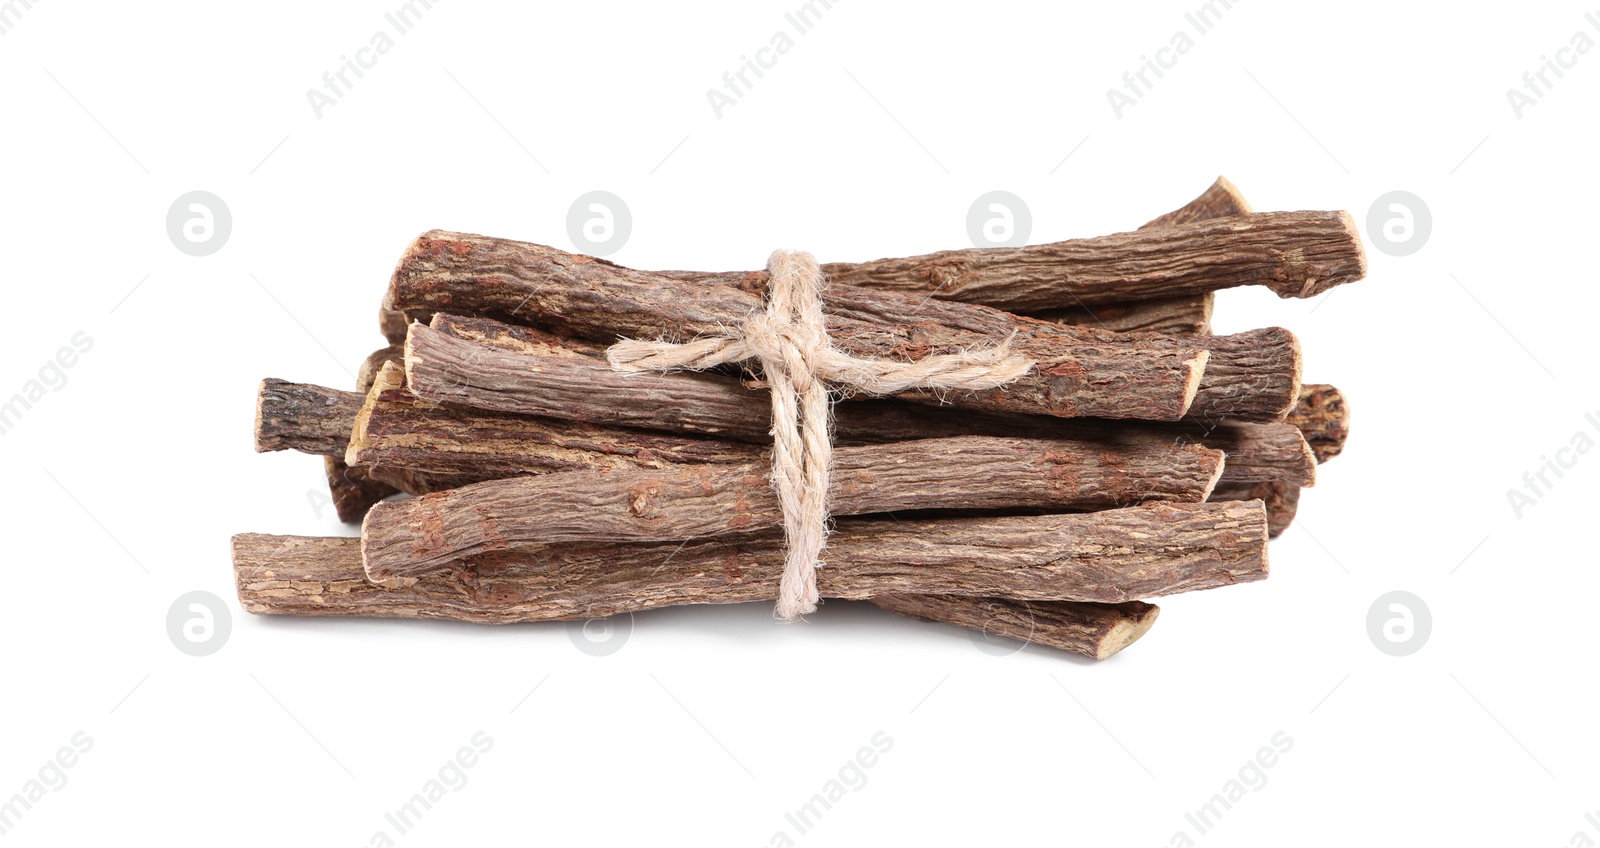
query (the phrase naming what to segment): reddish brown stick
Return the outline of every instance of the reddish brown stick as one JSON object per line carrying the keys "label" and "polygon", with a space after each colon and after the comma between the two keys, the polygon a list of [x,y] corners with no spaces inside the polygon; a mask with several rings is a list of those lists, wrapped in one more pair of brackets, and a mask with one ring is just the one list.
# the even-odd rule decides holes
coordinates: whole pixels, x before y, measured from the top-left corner
{"label": "reddish brown stick", "polygon": [[1155,605],[1134,601],[1117,604],[1088,604],[1069,602],[1029,602],[998,598],[978,598],[925,594],[881,596],[870,599],[877,606],[910,617],[953,624],[989,635],[1005,636],[1029,644],[1040,644],[1085,655],[1096,660],[1104,660],[1143,636],[1154,624],[1160,610]]}
{"label": "reddish brown stick", "polygon": [[[606,344],[620,336],[682,340],[721,333],[764,308],[760,296],[731,288],[686,282],[532,244],[436,231],[422,236],[408,250],[392,280],[390,304],[417,317],[443,311],[495,314]],[[999,390],[952,394],[947,400],[964,408],[1005,410],[1056,415],[1177,420],[1188,410],[1204,372],[1208,354],[1193,342],[1160,337],[1140,337],[1032,322],[1048,330],[1017,339],[1015,351],[1038,361],[1035,370]],[[1004,312],[963,304],[961,318],[974,326],[987,320],[995,334],[920,321],[896,325],[830,316],[827,323],[835,346],[856,355],[901,360],[998,344],[1013,335]],[[917,310],[917,298],[858,291],[849,294],[858,303],[906,302],[890,308],[903,312]],[[831,308],[847,287],[832,286],[826,296]],[[1275,413],[1280,418],[1293,402],[1290,396]],[[937,402],[937,394],[922,395]]]}
{"label": "reddish brown stick", "polygon": [[[889,594],[930,594],[1114,603],[1265,579],[1267,573],[1265,512],[1259,502],[1216,504],[1162,504],[1081,514],[923,521],[841,520],[817,574],[822,596],[859,599]],[[504,622],[598,617],[678,604],[747,602],[774,598],[783,567],[784,547],[779,534],[713,538],[679,543],[621,544],[560,544],[494,554],[457,564],[444,573],[425,577],[403,590],[388,590],[365,581],[356,540],[290,540],[246,534],[235,538],[235,567],[242,605],[250,612],[298,615],[429,615]],[[307,549],[329,545],[347,547],[337,576],[316,569],[319,558]]]}
{"label": "reddish brown stick", "polygon": [[[781,527],[784,513],[770,483],[770,461],[748,463],[561,473],[486,482],[442,493],[376,505],[363,522],[363,551],[369,580],[385,585],[441,569],[452,562],[486,553],[561,542],[646,542],[691,539]],[[828,509],[835,516],[915,510],[1099,509],[1151,502],[1201,502],[1210,494],[1224,465],[1221,452],[1200,447],[1151,446],[1134,451],[1106,450],[1087,442],[964,437],[835,450]]]}

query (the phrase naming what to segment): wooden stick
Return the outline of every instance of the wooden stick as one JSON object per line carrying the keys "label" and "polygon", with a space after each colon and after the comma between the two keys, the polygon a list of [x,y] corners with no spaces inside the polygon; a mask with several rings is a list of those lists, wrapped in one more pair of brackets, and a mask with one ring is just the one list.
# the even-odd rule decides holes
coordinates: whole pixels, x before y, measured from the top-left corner
{"label": "wooden stick", "polygon": [[329,486],[330,495],[340,521],[346,523],[359,523],[371,507],[402,490],[383,480],[377,479],[372,475],[372,469],[359,466],[349,466],[339,457],[323,455],[325,475]]}
{"label": "wooden stick", "polygon": [[1029,317],[1056,323],[1088,327],[1126,333],[1158,333],[1170,335],[1210,335],[1215,296],[1209,293],[1151,300],[1133,301],[1067,308],[1031,313]]}
{"label": "wooden stick", "polygon": [[318,455],[343,456],[350,437],[348,426],[359,412],[364,397],[360,392],[346,392],[267,377],[259,385],[255,430],[255,450],[264,452],[289,449]]}
{"label": "wooden stick", "polygon": [[[1032,313],[1031,317],[1054,322],[1121,332],[1155,332],[1176,335],[1209,335],[1214,296],[1209,292],[1148,300],[1131,300],[1087,306],[1078,304]],[[1180,208],[1148,222],[1139,229],[1167,227],[1224,217],[1247,214],[1253,211],[1240,192],[1225,178],[1219,177],[1206,191]],[[680,279],[735,286],[749,291],[764,292],[766,284],[765,272],[708,273],[689,271],[662,271],[664,275]]]}
{"label": "wooden stick", "polygon": [[[830,538],[826,565],[817,571],[822,596],[855,599],[908,593],[1113,603],[1261,580],[1267,576],[1265,512],[1260,502],[1217,504],[1161,504],[1081,514],[923,521],[845,519]],[[775,596],[784,557],[780,534],[767,533],[674,543],[624,544],[568,543],[494,554],[458,563],[402,589],[385,589],[366,580],[357,539],[322,540],[245,534],[234,539],[235,570],[242,606],[252,613],[300,615],[354,615],[446,617],[495,622],[590,618],[678,604],[727,603],[768,600]]]}
{"label": "wooden stick", "polygon": [[[428,496],[376,505],[363,523],[363,551],[368,578],[383,586],[438,570],[452,562],[486,553],[561,542],[655,542],[742,533],[783,526],[783,511],[771,485],[770,462],[573,472],[490,481]],[[1197,446],[1150,446],[1138,451],[1108,450],[1089,442],[966,437],[836,449],[829,491],[829,511],[836,516],[916,510],[1097,509],[1151,502],[1201,502],[1210,493],[1222,471],[1222,453]]]}
{"label": "wooden stick", "polygon": [[[363,575],[357,538],[305,537],[241,534],[233,538],[234,568],[241,606],[255,614],[313,616],[362,616],[388,618],[457,620],[480,624],[503,624],[529,620],[559,620],[562,616],[536,611],[531,619],[519,617],[512,593],[537,592],[519,580],[496,576],[491,566],[466,567],[419,581],[408,588],[388,589],[370,584]],[[1108,657],[1140,638],[1153,624],[1160,610],[1154,605],[1136,601],[1113,604],[1048,601],[1021,602],[1003,598],[965,598],[951,595],[919,596],[898,595],[869,599],[874,604],[908,615],[979,629],[1100,659]]]}
{"label": "wooden stick", "polygon": [[[1018,247],[947,250],[918,256],[853,263],[825,263],[821,269],[836,283],[986,305],[1018,313],[1194,295],[1238,286],[1263,285],[1285,298],[1314,296],[1338,285],[1360,279],[1366,273],[1366,258],[1353,220],[1347,212],[1304,211],[1253,213],[1207,220],[1186,212],[1188,220],[1119,234]],[[764,272],[728,272],[700,276],[705,280],[757,288],[765,286]]]}
{"label": "wooden stick", "polygon": [[416,397],[405,386],[403,370],[392,364],[381,373],[352,424],[346,461],[353,465],[387,466],[461,477],[472,482],[554,472],[753,462],[765,456],[765,448],[756,444],[706,438],[695,438],[439,404]]}
{"label": "wooden stick", "polygon": [[943,622],[983,632],[1078,653],[1096,660],[1104,660],[1142,637],[1153,625],[1159,613],[1158,606],[1137,601],[1114,604],[1092,604],[1061,601],[1026,602],[1000,598],[978,598],[926,594],[871,597],[870,602],[884,609],[923,620]]}
{"label": "wooden stick", "polygon": [[1353,219],[1346,212],[1269,212],[1180,224],[1106,236],[1031,246],[943,251],[916,257],[823,265],[823,269],[838,283],[899,291],[988,305],[1019,312],[1190,295],[1243,285],[1265,285],[1281,297],[1310,297],[1365,275],[1366,261]]}
{"label": "wooden stick", "polygon": [[1218,485],[1209,499],[1214,502],[1232,501],[1241,502],[1263,501],[1266,510],[1270,538],[1276,538],[1288,528],[1296,516],[1301,491],[1300,487],[1274,482],[1263,483]]}
{"label": "wooden stick", "polygon": [[1251,214],[1255,211],[1233,183],[1220,175],[1203,193],[1178,209],[1153,219],[1140,227],[1140,230],[1177,226],[1235,216]]}
{"label": "wooden stick", "polygon": [[[1319,464],[1341,453],[1349,431],[1349,413],[1341,392],[1333,386],[1314,384],[1303,387],[1300,403],[1285,422],[1299,428]],[[1302,486],[1311,484],[1286,480],[1269,480],[1263,479],[1250,482],[1225,480],[1214,489],[1210,501],[1263,499],[1268,513],[1270,537],[1276,538],[1288,528],[1296,517]],[[1234,459],[1229,457],[1230,469]]]}
{"label": "wooden stick", "polygon": [[[1211,353],[1188,417],[1212,422],[1226,419],[1265,422],[1281,421],[1299,398],[1301,351],[1293,334],[1283,328],[1268,328],[1229,335],[1194,338],[1154,335],[1129,335],[1043,322],[969,304],[899,295],[852,286],[834,286],[826,295],[831,320],[854,320],[870,326],[900,328],[930,348],[943,350],[962,341],[1011,336],[1014,350],[1030,354],[1079,344],[1085,334],[1136,342],[1151,350],[1170,347],[1180,350],[1191,344],[1202,344]],[[1033,410],[1004,407],[1010,411],[1029,412]],[[1130,417],[1125,415],[1105,415],[1101,417]]]}
{"label": "wooden stick", "polygon": [[[413,495],[486,480],[581,469],[660,468],[690,464],[754,462],[764,457],[767,447],[763,434],[751,432],[749,442],[681,436],[435,403],[418,397],[405,388],[403,374],[391,363],[363,401],[356,393],[289,384],[293,389],[264,392],[260,401],[270,416],[286,420],[297,414],[309,430],[352,431],[346,461]],[[1183,423],[1135,422],[938,411],[892,401],[863,401],[839,406],[836,443],[843,446],[964,436],[1080,440],[1094,443],[1098,450],[1139,451],[1154,447],[1199,444],[1228,455],[1221,481],[1235,483],[1278,481],[1310,486],[1315,480],[1315,462],[1299,431],[1289,424],[1228,423],[1212,426]],[[315,404],[296,413],[274,411],[276,399],[337,395],[338,403]],[[309,441],[315,449],[327,446],[280,423],[276,437],[281,441]],[[311,420],[317,414],[345,413],[358,402],[363,403],[357,416],[336,423]],[[637,391],[631,393],[614,399],[619,405],[637,402]],[[574,410],[552,409],[560,415]]]}
{"label": "wooden stick", "polygon": [[[763,308],[760,295],[727,287],[686,282],[535,244],[436,231],[424,235],[411,245],[396,271],[390,290],[390,306],[418,317],[441,311],[497,315],[608,345],[619,336],[681,340],[722,333]],[[1133,336],[1031,321],[1052,331],[1015,343],[1015,350],[1040,362],[1035,371],[1000,389],[951,395],[948,402],[963,407],[1059,415],[1175,420],[1188,411],[1205,369],[1208,353],[1193,340]],[[962,319],[999,328],[995,334],[922,321],[898,325],[830,315],[828,325],[835,346],[856,355],[903,360],[1001,343],[1011,336],[1006,314],[972,305],[960,305]],[[849,295],[859,303],[899,302],[882,308],[916,313],[919,298],[856,290]],[[833,299],[849,287],[832,286],[827,293],[830,311],[837,311]],[[1291,395],[1277,412],[1279,418],[1294,402]]]}
{"label": "wooden stick", "polygon": [[[1121,332],[1156,332],[1177,335],[1210,335],[1215,293],[1209,292],[1149,300],[1135,300],[1091,306],[1079,305],[1037,313],[1033,317],[1065,324],[1083,325]],[[1250,214],[1253,210],[1235,186],[1224,177],[1219,177],[1206,191],[1180,208],[1147,222],[1140,229],[1167,227],[1221,218]]]}
{"label": "wooden stick", "polygon": [[1350,414],[1343,394],[1334,386],[1323,384],[1304,385],[1298,402],[1285,421],[1298,428],[1303,434],[1318,463],[1325,462],[1341,453],[1349,434]]}

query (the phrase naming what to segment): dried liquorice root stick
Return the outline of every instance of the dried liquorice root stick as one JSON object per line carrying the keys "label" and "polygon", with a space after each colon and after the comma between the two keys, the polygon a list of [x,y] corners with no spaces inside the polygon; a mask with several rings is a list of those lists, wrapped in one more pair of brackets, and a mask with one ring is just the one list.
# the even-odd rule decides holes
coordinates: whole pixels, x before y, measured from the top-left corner
{"label": "dried liquorice root stick", "polygon": [[[373,477],[370,468],[348,465],[341,454],[324,456],[325,475],[338,518],[344,523],[358,523],[372,506],[386,498],[405,490]],[[385,363],[401,361],[404,347],[392,345],[373,352],[359,367],[357,383],[358,392],[369,391],[379,370]]]}
{"label": "dried liquorice root stick", "polygon": [[1325,462],[1341,453],[1349,433],[1349,411],[1343,394],[1334,386],[1322,384],[1304,385],[1298,403],[1284,422],[1299,428],[1318,462]]}
{"label": "dried liquorice root stick", "polygon": [[[1209,292],[1165,298],[1099,304],[1092,307],[1076,304],[1064,308],[1039,312],[1030,316],[1043,320],[1121,332],[1155,332],[1176,335],[1208,335],[1215,297]],[[1231,216],[1249,214],[1252,210],[1239,191],[1225,178],[1219,177],[1206,191],[1182,207],[1146,223],[1140,229],[1166,227]],[[687,271],[660,272],[673,278],[729,285],[756,291],[765,290],[766,278],[765,272],[711,273]]]}
{"label": "dried liquorice root stick", "polygon": [[[363,525],[363,553],[369,580],[386,585],[441,569],[452,562],[485,553],[563,542],[647,542],[689,539],[782,527],[784,514],[770,482],[770,461],[737,464],[573,472],[492,481],[373,507]],[[1135,450],[1106,449],[1089,442],[964,437],[836,449],[830,483],[829,511],[836,516],[916,510],[1095,509],[1162,501],[1201,502],[1212,490],[1224,464],[1221,452],[1197,446],[1149,446]]]}
{"label": "dried liquorice root stick", "polygon": [[[330,425],[302,411],[299,425],[317,433],[325,429],[352,431],[347,461],[406,492],[417,495],[474,482],[549,472],[757,461],[766,455],[766,435],[752,431],[749,442],[681,436],[434,403],[417,397],[404,387],[403,377],[392,364],[379,377],[358,415]],[[1315,463],[1299,431],[1289,424],[1225,424],[1207,427],[1182,423],[1130,422],[939,411],[892,401],[866,401],[839,406],[837,445],[855,445],[968,435],[1089,441],[1102,451],[1137,451],[1166,446],[1200,444],[1227,454],[1221,483],[1285,482],[1308,486],[1314,481]],[[290,390],[266,390],[261,399],[268,416],[282,420],[290,415],[274,411],[275,400],[334,395],[339,403],[313,405],[314,410],[347,410],[359,399],[354,393],[290,384]],[[305,442],[311,447],[325,447],[314,438],[281,424],[274,435],[281,442]],[[638,401],[637,385],[613,402],[626,405]],[[562,407],[553,411],[571,415],[575,410]]]}
{"label": "dried liquorice root stick", "polygon": [[[1300,402],[1284,423],[1298,427],[1318,462],[1324,462],[1341,453],[1349,431],[1349,410],[1340,391],[1331,385],[1313,384],[1303,387]],[[1310,484],[1283,480],[1258,480],[1250,483],[1225,481],[1216,486],[1210,501],[1263,499],[1267,510],[1270,534],[1274,539],[1288,528],[1296,516],[1302,487]]]}
{"label": "dried liquorice root stick", "polygon": [[1159,613],[1158,606],[1137,601],[1114,604],[1097,604],[1062,601],[1018,601],[1000,598],[978,598],[943,595],[894,595],[873,597],[870,602],[884,609],[919,619],[948,623],[983,632],[1082,654],[1096,660],[1104,660],[1141,638],[1153,625]]}
{"label": "dried liquorice root stick", "polygon": [[[822,271],[837,283],[987,305],[1017,313],[1184,296],[1249,285],[1264,285],[1282,297],[1309,297],[1364,276],[1367,263],[1353,219],[1346,211],[1257,212],[1212,220],[1196,220],[1111,235],[1020,247],[948,250],[919,256],[821,265]],[[761,271],[706,275],[718,281],[738,281],[747,286],[763,284]]]}
{"label": "dried liquorice root stick", "polygon": [[[1113,603],[1262,580],[1267,576],[1265,513],[1260,502],[1216,504],[1164,504],[1071,515],[913,521],[844,519],[830,538],[826,564],[817,571],[822,596],[860,600],[883,595],[928,594]],[[365,579],[357,539],[299,539],[245,534],[234,538],[234,564],[241,603],[250,613],[455,618],[472,621],[501,622],[592,618],[671,605],[768,601],[777,593],[785,552],[780,533],[669,543],[619,544],[569,543],[504,552],[465,561],[399,589],[383,588]]]}
{"label": "dried liquorice root stick", "polygon": [[[719,336],[765,308],[761,296],[734,288],[683,281],[533,244],[437,231],[418,237],[402,259],[391,283],[389,305],[421,319],[438,312],[465,312],[498,316],[606,344],[623,337],[685,341],[700,336]],[[1000,389],[949,395],[948,402],[959,407],[1057,415],[1176,420],[1189,410],[1215,341],[1135,336],[1034,322],[1053,331],[1015,342],[1013,352],[1038,360],[1036,369]],[[853,355],[904,361],[938,353],[954,353],[1003,343],[1014,334],[1008,315],[965,303],[952,316],[971,325],[985,324],[997,330],[992,334],[915,319],[914,324],[852,320],[829,315],[828,326],[834,346]],[[860,290],[850,293],[851,300],[896,304],[883,307],[904,314],[917,312],[918,297]],[[831,286],[825,296],[831,313],[834,298],[850,287]],[[1292,394],[1275,413],[1279,419],[1293,403]]]}
{"label": "dried liquorice root stick", "polygon": [[[1062,323],[1096,327],[1121,332],[1156,332],[1177,335],[1208,335],[1211,331],[1211,319],[1214,307],[1214,293],[1209,292],[1149,300],[1137,300],[1088,306],[1079,305],[1032,315],[1038,318]],[[1146,223],[1140,229],[1167,227],[1226,217],[1249,214],[1253,211],[1240,192],[1225,178],[1219,177],[1206,191],[1186,205]]]}
{"label": "dried liquorice root stick", "polygon": [[823,265],[823,270],[839,283],[921,294],[951,300],[980,303],[1019,312],[1189,295],[1244,285],[1265,285],[1282,297],[1309,297],[1364,276],[1367,262],[1353,221],[1346,212],[1267,212],[1034,246],[945,251],[916,257]]}
{"label": "dried liquorice root stick", "polygon": [[1214,502],[1233,501],[1237,502],[1262,501],[1266,511],[1270,538],[1275,538],[1283,533],[1293,521],[1296,515],[1301,491],[1300,487],[1279,483],[1267,483],[1218,485],[1209,499]]}
{"label": "dried liquorice root stick", "polygon": [[[1295,425],[1240,422],[1153,422],[1082,418],[1064,419],[1047,416],[945,409],[934,413],[925,406],[892,399],[859,400],[835,408],[835,441],[840,444],[862,444],[969,435],[1038,438],[1087,439],[1125,444],[1198,442],[1228,452],[1229,459],[1223,480],[1234,482],[1284,481],[1308,487],[1314,480],[1316,460]],[[600,361],[604,351],[600,346],[490,319],[441,313],[434,315],[429,328],[445,336],[472,341],[510,352]],[[636,405],[641,395],[639,384],[656,375],[675,380],[675,375],[625,374],[621,376],[588,372],[589,398],[612,391],[605,401],[609,409]],[[523,399],[507,401],[509,411],[565,418],[573,416],[572,398],[551,397],[541,402],[536,392]],[[453,401],[468,406],[476,405],[465,383],[471,375],[461,374],[462,394]],[[750,438],[761,445],[771,441],[767,418]],[[528,360],[527,368],[548,368],[544,360]],[[765,398],[757,396],[756,401],[765,408]]]}
{"label": "dried liquorice root stick", "polygon": [[[488,344],[456,336],[451,326],[458,319],[435,316],[434,327],[415,326],[409,346],[407,386],[420,397],[437,403],[602,425],[704,435],[764,444],[770,443],[770,408],[765,397],[726,377],[704,373],[617,372],[602,361],[570,350],[547,356],[518,343]],[[1230,452],[1230,478],[1242,482],[1267,479],[1311,483],[1316,463],[1295,427],[1281,424],[1110,421],[948,410],[889,400],[865,400],[835,405],[836,438],[841,444],[854,444],[962,435],[1111,440],[1120,442],[1171,441],[1201,442]],[[487,331],[500,324],[486,319],[470,319],[471,326]]]}
{"label": "dried liquorice root stick", "polygon": [[[504,609],[513,602],[509,597],[490,598],[488,610],[476,600],[497,578],[483,578],[484,568],[463,569],[423,580],[407,588],[386,589],[369,584],[362,571],[357,538],[275,536],[243,533],[233,539],[234,563],[240,601],[246,610],[258,614],[354,616],[459,620],[490,625],[525,620]],[[1000,598],[895,595],[869,599],[877,605],[920,618],[975,628],[1104,660],[1140,638],[1152,626],[1159,611],[1155,605],[1135,601],[1113,604],[1048,601],[1021,602]]]}
{"label": "dried liquorice root stick", "polygon": [[255,447],[258,452],[289,450],[328,456],[343,456],[350,437],[349,426],[359,412],[364,398],[361,392],[346,392],[271,378],[261,381],[258,393],[255,427]]}
{"label": "dried liquorice root stick", "polygon": [[[909,296],[851,286],[835,286],[826,293],[831,320],[842,323],[853,321],[869,326],[896,328],[930,349],[939,351],[986,338],[1011,337],[1013,350],[1029,355],[1075,345],[1087,334],[1136,342],[1149,350],[1163,349],[1184,350],[1188,345],[1203,344],[1210,354],[1188,418],[1212,421],[1228,419],[1259,422],[1280,422],[1299,398],[1302,353],[1295,336],[1283,328],[1266,328],[1229,335],[1198,338],[1143,334],[1129,335],[1041,321],[975,305]],[[1010,411],[1033,411],[996,405]]]}
{"label": "dried liquorice root stick", "polygon": [[358,522],[372,505],[397,492],[395,488],[371,478],[366,468],[348,466],[343,459],[355,413],[359,410],[375,369],[401,355],[401,348],[391,347],[374,352],[362,366],[358,392],[344,392],[270,378],[262,381],[258,394],[255,428],[255,447],[260,452],[290,449],[324,456],[324,468],[332,501],[341,522]]}
{"label": "dried liquorice root stick", "polygon": [[466,478],[472,482],[562,471],[656,468],[690,464],[722,464],[757,461],[766,454],[762,445],[718,439],[696,438],[438,404],[418,398],[405,387],[404,374],[397,366],[389,365],[379,376],[353,421],[346,459],[349,464],[399,468]]}

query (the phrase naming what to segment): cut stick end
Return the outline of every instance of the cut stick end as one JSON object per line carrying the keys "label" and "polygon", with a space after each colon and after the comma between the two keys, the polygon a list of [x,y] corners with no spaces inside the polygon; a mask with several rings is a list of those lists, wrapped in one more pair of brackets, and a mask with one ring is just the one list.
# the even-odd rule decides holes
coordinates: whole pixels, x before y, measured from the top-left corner
{"label": "cut stick end", "polygon": [[1183,362],[1187,367],[1187,374],[1182,393],[1181,406],[1177,419],[1187,415],[1194,402],[1201,385],[1210,356],[1210,352],[1206,350],[1198,350],[1194,356]]}
{"label": "cut stick end", "polygon": [[1090,656],[1095,660],[1102,661],[1118,653],[1144,636],[1153,626],[1160,613],[1160,608],[1155,605],[1146,605],[1147,609],[1141,614],[1134,617],[1121,619],[1111,626],[1096,645],[1094,651]]}
{"label": "cut stick end", "polygon": [[253,435],[254,448],[256,452],[270,452],[278,449],[265,443],[263,432],[263,406],[267,401],[269,384],[275,381],[271,378],[266,378],[259,382],[254,414]]}
{"label": "cut stick end", "polygon": [[1203,502],[1210,498],[1226,469],[1226,453],[1218,449],[1206,449],[1208,453],[1213,453],[1217,455],[1214,471],[1197,500]]}
{"label": "cut stick end", "polygon": [[1245,198],[1240,190],[1228,179],[1224,176],[1219,175],[1214,183],[1214,189],[1228,198],[1231,203],[1237,210],[1237,214],[1252,214],[1255,210]]}

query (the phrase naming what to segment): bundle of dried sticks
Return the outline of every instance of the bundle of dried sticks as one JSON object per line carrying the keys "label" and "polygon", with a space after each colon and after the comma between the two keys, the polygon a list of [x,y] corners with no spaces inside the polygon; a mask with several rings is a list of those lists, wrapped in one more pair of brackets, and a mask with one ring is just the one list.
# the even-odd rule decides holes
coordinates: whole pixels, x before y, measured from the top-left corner
{"label": "bundle of dried sticks", "polygon": [[[1350,216],[1342,212],[1255,213],[1224,178],[1198,198],[1133,232],[1012,249],[963,249],[909,258],[825,265],[826,333],[834,348],[858,357],[905,362],[1007,342],[1034,365],[1005,387],[979,391],[908,390],[892,397],[845,397],[835,404],[827,511],[837,518],[814,582],[823,598],[864,599],[896,613],[982,630],[1104,659],[1143,636],[1159,611],[1142,599],[1266,578],[1266,540],[1286,529],[1319,464],[1340,452],[1348,432],[1348,408],[1332,385],[1302,385],[1299,342],[1283,328],[1210,335],[1213,291],[1262,284],[1284,297],[1308,297],[1364,275],[1365,259]],[[772,486],[773,410],[757,368],[656,372],[618,370],[605,353],[619,337],[684,342],[735,327],[763,308],[767,273],[644,272],[534,244],[433,230],[411,244],[393,275],[379,318],[389,344],[364,362],[355,392],[266,379],[257,398],[256,448],[321,454],[339,518],[362,523],[361,538],[236,535],[232,550],[240,602],[250,613],[444,618],[489,623],[584,619],[673,605],[771,600],[785,568],[785,510]]]}

